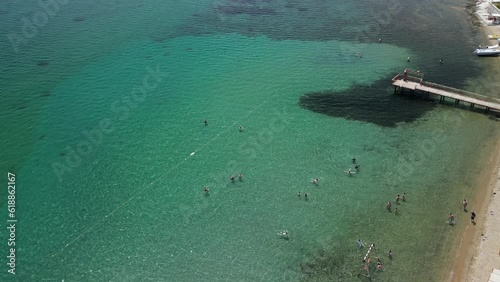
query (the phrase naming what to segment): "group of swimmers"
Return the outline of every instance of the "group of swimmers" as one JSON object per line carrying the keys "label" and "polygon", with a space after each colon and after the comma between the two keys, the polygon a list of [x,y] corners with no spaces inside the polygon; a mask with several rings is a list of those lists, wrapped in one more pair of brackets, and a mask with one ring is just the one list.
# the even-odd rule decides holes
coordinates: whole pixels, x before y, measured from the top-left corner
{"label": "group of swimmers", "polygon": [[[241,173],[239,173],[238,176],[237,175],[239,181],[243,181],[243,174]],[[208,187],[204,187],[204,193],[208,195],[209,193],[209,189]],[[231,175],[230,178],[231,182],[234,182],[235,180],[235,176]]]}
{"label": "group of swimmers", "polygon": [[[361,165],[356,163],[357,160],[354,156],[352,159],[352,164],[355,166],[352,168],[350,168],[346,171],[345,172],[350,175],[351,175],[359,171],[360,167],[360,166]],[[354,167],[354,171],[353,169]]]}
{"label": "group of swimmers", "polygon": [[[308,197],[308,193],[305,193],[304,196],[304,197],[307,201]],[[299,190],[298,194],[298,198],[301,199],[301,193]]]}
{"label": "group of swimmers", "polygon": [[[454,225],[455,223],[455,218],[453,213],[450,213],[448,217],[448,224],[450,225]],[[462,203],[462,207],[464,212],[467,212],[467,208],[468,202],[465,198]],[[470,220],[474,225],[475,223],[475,221],[476,215],[474,211],[471,211],[471,215]]]}
{"label": "group of swimmers", "polygon": [[[243,177],[242,173],[239,173],[238,175],[238,179],[239,181],[243,181]],[[231,175],[230,178],[231,182],[234,182],[235,180],[235,176]]]}
{"label": "group of swimmers", "polygon": [[[406,194],[404,191],[401,198],[399,194],[398,194],[396,198],[396,204],[399,204],[400,199],[405,202],[406,202]],[[391,211],[392,203],[390,200],[386,205],[386,209],[389,211]],[[397,207],[394,209],[394,213],[397,215],[399,211]]]}
{"label": "group of swimmers", "polygon": [[[369,253],[372,247],[376,247],[375,246],[374,244],[371,244],[370,249],[363,259],[363,261],[361,262],[365,263],[364,268],[366,270],[368,270],[368,266],[367,264],[371,263],[371,257],[369,257]],[[379,270],[383,270],[383,265],[379,257],[375,257],[377,260],[377,269]],[[359,239],[357,241],[358,246],[360,249],[364,248],[364,246],[363,242]],[[388,255],[389,258],[392,259],[392,250],[389,250],[387,255]]]}

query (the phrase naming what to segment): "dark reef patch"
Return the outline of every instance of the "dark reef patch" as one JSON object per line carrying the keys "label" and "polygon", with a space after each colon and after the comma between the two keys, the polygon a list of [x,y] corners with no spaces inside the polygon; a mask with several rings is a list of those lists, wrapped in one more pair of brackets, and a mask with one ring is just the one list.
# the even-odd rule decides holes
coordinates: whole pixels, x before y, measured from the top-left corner
{"label": "dark reef patch", "polygon": [[49,62],[48,60],[41,60],[37,62],[37,66],[45,67],[46,66],[50,63]]}
{"label": "dark reef patch", "polygon": [[275,10],[267,8],[250,7],[242,6],[233,6],[229,5],[227,6],[219,6],[217,9],[218,12],[223,14],[230,15],[236,15],[243,14],[252,16],[267,15],[275,15],[277,14]]}
{"label": "dark reef patch", "polygon": [[433,108],[435,104],[423,101],[420,99],[412,98],[407,95],[394,95],[392,86],[390,88],[390,78],[378,80],[370,86],[359,85],[355,85],[346,90],[337,92],[333,91],[315,92],[308,93],[300,97],[299,104],[301,107],[312,111],[330,116],[371,123],[386,127],[394,127],[401,122],[411,122],[420,117]]}
{"label": "dark reef patch", "polygon": [[45,90],[47,91],[42,92],[39,97],[47,97],[51,95],[51,91]]}
{"label": "dark reef patch", "polygon": [[308,255],[308,259],[299,264],[299,271],[302,281],[351,281],[361,273],[361,267],[358,269],[346,267],[346,265],[351,264],[348,261],[356,259],[335,254],[345,253],[346,252],[339,247],[339,250],[326,250],[322,248]]}
{"label": "dark reef patch", "polygon": [[86,18],[83,16],[78,16],[76,17],[75,17],[72,19],[74,23],[75,22],[81,22],[85,20]]}
{"label": "dark reef patch", "polygon": [[[292,0],[284,1],[257,0],[219,0],[200,9],[172,32],[161,32],[151,37],[159,41],[178,36],[224,33],[236,33],[251,37],[263,35],[274,40],[326,41],[337,40],[358,44],[368,44],[355,47],[370,48],[370,43],[377,44],[381,38],[384,43],[406,48],[410,50],[415,59],[409,64],[410,68],[423,70],[430,81],[460,88],[464,87],[464,81],[479,74],[480,70],[476,60],[470,54],[478,45],[472,40],[477,32],[472,29],[467,19],[460,19],[462,11],[452,10],[440,3],[429,3],[423,7],[419,2],[409,1],[397,1],[388,7],[386,2],[374,1],[363,2],[363,8],[358,10],[356,2],[342,1]],[[450,19],[456,20],[456,25],[443,25],[442,22]],[[438,66],[439,59],[444,59],[446,64]],[[467,40],[457,40],[457,36],[461,38],[467,38]],[[446,48],[435,48],[435,46],[446,46]],[[461,26],[457,34],[457,25]],[[402,62],[407,58],[401,58]]]}

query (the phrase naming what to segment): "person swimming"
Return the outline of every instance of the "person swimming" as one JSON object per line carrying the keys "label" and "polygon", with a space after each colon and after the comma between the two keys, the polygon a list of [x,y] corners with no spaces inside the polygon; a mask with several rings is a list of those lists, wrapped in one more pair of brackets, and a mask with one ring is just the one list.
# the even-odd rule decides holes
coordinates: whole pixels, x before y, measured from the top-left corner
{"label": "person swimming", "polygon": [[280,238],[287,239],[289,238],[289,234],[287,230],[282,230],[284,231],[281,231],[277,233],[280,237]]}
{"label": "person swimming", "polygon": [[318,178],[313,178],[315,179],[311,179],[310,182],[314,184],[318,184],[319,180]]}
{"label": "person swimming", "polygon": [[208,122],[207,119],[204,119],[204,122],[205,126],[208,126]]}
{"label": "person swimming", "polygon": [[235,178],[232,174],[230,177],[230,179],[233,183],[235,179]]}
{"label": "person swimming", "polygon": [[357,164],[353,167],[357,170],[359,170],[360,166],[361,165]]}
{"label": "person swimming", "polygon": [[362,249],[364,246],[364,245],[360,239],[357,240],[358,248]]}
{"label": "person swimming", "polygon": [[448,224],[453,225],[454,223],[454,217],[453,213],[450,213],[449,215],[449,219]]}
{"label": "person swimming", "polygon": [[357,172],[355,172],[351,169],[353,168],[350,168],[346,171],[345,172],[351,176]]}
{"label": "person swimming", "polygon": [[239,173],[238,176],[239,181],[242,181],[243,180],[243,176],[242,173]]}
{"label": "person swimming", "polygon": [[209,188],[208,187],[204,187],[204,191],[206,195],[207,194],[209,193]]}
{"label": "person swimming", "polygon": [[356,163],[356,157],[354,157],[353,156],[352,161],[353,164]]}
{"label": "person swimming", "polygon": [[240,133],[241,132],[244,131],[244,127],[240,125],[239,128]]}

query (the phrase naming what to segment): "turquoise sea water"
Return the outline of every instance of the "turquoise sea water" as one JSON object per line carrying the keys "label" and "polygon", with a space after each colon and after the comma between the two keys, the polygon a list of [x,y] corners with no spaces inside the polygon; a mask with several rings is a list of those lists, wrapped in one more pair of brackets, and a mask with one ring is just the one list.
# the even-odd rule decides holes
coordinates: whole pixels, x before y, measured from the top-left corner
{"label": "turquoise sea water", "polygon": [[[143,281],[368,281],[360,264],[366,250],[358,250],[356,239],[375,244],[386,270],[372,273],[376,281],[441,281],[442,268],[450,259],[450,243],[468,217],[458,213],[456,228],[445,224],[449,212],[459,213],[461,199],[473,196],[474,176],[480,173],[488,145],[497,135],[497,123],[487,116],[452,107],[397,97],[388,86],[391,77],[406,67],[423,68],[431,80],[458,87],[478,76],[479,62],[468,56],[474,32],[460,13],[440,3],[430,3],[428,8],[412,9],[419,3],[393,3],[389,6],[368,2],[365,10],[345,1],[248,1],[91,2],[69,1],[58,9],[46,24],[15,51],[9,41],[2,41],[1,71],[2,111],[1,168],[17,174],[16,276],[7,273],[6,263],[0,277],[9,281]],[[5,34],[22,34],[22,19],[43,9],[35,2],[11,1],[0,6]],[[442,66],[434,63],[446,53],[428,48],[436,42],[455,42],[447,49],[456,55]],[[385,203],[403,192],[408,193],[408,201],[392,205],[400,210],[397,216],[385,210]],[[7,193],[2,189],[1,215],[2,225],[7,221]],[[355,155],[361,169],[352,176],[347,175]],[[0,245],[7,251],[7,233],[2,231]],[[287,241],[276,234],[285,229],[291,234]],[[242,172],[244,179],[231,182],[229,177]],[[430,28],[433,24],[453,20],[457,22]],[[394,254],[392,261],[384,255],[390,248]],[[313,178],[320,178],[318,186],[308,182]],[[209,196],[202,193],[205,186],[210,188]]]}

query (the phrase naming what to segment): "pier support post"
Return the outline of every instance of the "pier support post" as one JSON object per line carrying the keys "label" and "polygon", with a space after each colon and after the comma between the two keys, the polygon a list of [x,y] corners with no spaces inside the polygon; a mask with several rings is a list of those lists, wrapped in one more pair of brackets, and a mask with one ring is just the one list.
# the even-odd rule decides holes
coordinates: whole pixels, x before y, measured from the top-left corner
{"label": "pier support post", "polygon": [[470,110],[474,109],[474,104],[472,102],[470,105]]}

